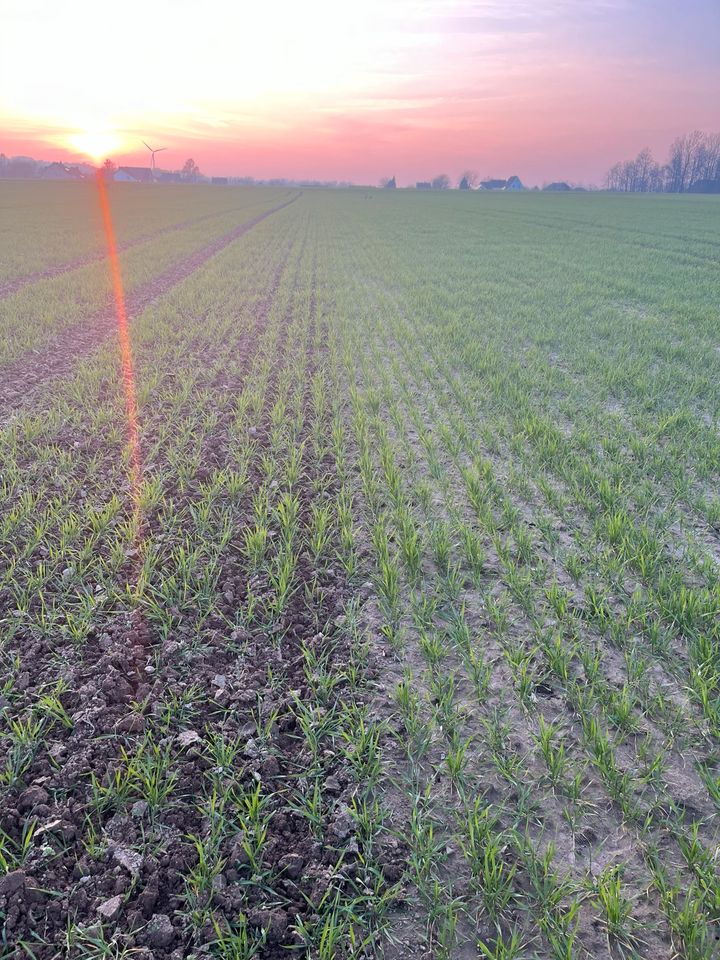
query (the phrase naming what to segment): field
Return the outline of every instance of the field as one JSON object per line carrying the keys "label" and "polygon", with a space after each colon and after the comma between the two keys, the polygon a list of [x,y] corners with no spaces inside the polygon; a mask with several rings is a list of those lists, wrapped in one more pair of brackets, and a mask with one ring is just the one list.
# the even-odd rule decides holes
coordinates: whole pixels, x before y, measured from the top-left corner
{"label": "field", "polygon": [[0,952],[1,958],[411,958],[712,960],[720,937],[720,286],[720,200],[704,197],[437,193],[115,185],[109,190],[128,324],[118,317],[98,194],[93,184],[0,184]]}

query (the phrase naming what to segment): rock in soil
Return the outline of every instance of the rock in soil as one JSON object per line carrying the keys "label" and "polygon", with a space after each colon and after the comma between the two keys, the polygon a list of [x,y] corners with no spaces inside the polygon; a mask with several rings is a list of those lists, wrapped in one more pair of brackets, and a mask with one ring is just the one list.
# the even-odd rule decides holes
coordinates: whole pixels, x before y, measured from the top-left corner
{"label": "rock in soil", "polygon": [[104,921],[114,921],[118,916],[122,907],[122,895],[116,895],[103,902],[97,909],[98,914]]}
{"label": "rock in soil", "polygon": [[115,847],[112,852],[113,858],[133,876],[138,877],[143,864],[143,857],[137,852],[121,847]]}

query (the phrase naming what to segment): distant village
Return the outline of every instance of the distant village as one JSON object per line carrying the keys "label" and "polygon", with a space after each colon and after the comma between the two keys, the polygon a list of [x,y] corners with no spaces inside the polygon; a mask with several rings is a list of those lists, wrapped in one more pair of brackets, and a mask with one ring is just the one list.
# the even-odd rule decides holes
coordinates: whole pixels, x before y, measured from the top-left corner
{"label": "distant village", "polygon": [[[257,185],[342,188],[356,186],[352,182],[283,178],[257,179],[252,177],[204,176],[193,160],[188,159],[181,170],[172,171],[146,166],[116,165],[109,160],[100,168],[108,181],[141,184],[157,183],[162,184],[203,183],[217,185]],[[48,162],[25,156],[7,157],[0,153],[0,178],[66,181],[81,181],[95,178],[99,169],[91,164],[79,162],[74,164],[60,161]],[[515,192],[538,188],[525,188],[519,176],[513,175],[506,179],[480,179],[473,172],[466,172],[459,177],[456,186],[460,190],[506,191]],[[428,181],[419,181],[406,188],[426,191],[451,189],[453,185],[447,175],[441,174]],[[588,188],[573,186],[561,180],[544,185],[542,190],[557,191],[583,190]],[[382,179],[380,186],[389,189],[397,188],[396,177]]]}
{"label": "distant village", "polygon": [[[537,187],[527,188],[522,182],[519,176],[513,175],[506,179],[491,178],[480,180],[475,173],[467,172],[458,177],[457,189],[464,191],[476,190],[483,191],[491,191],[520,192],[529,189],[536,191],[540,189],[553,192],[567,192],[575,190],[584,191],[589,188],[581,186],[572,186],[564,181],[556,181],[546,184],[541,188]],[[450,178],[443,173],[429,181],[418,181],[415,185],[416,190],[426,191],[452,189]],[[382,187],[392,189],[397,187],[395,176],[380,182]]]}
{"label": "distant village", "polygon": [[[13,179],[34,179],[64,181],[81,181],[95,178],[98,171],[97,167],[87,163],[48,162],[24,156],[8,157],[0,153],[0,178]],[[180,171],[171,171],[144,166],[117,166],[111,161],[106,161],[100,169],[109,181],[133,183],[223,183],[235,182],[235,178],[204,176],[193,160],[189,159]]]}
{"label": "distant village", "polygon": [[[328,181],[309,179],[275,178],[261,179],[245,176],[209,176],[202,174],[199,167],[192,159],[188,159],[181,170],[172,171],[146,166],[115,165],[112,161],[106,161],[100,168],[107,181],[140,184],[157,183],[162,184],[263,185],[275,186],[328,187],[340,188],[355,186],[351,181]],[[0,179],[46,180],[61,181],[82,181],[94,179],[99,169],[91,164],[81,162],[73,163],[57,161],[49,162],[25,156],[8,157],[0,152]]]}

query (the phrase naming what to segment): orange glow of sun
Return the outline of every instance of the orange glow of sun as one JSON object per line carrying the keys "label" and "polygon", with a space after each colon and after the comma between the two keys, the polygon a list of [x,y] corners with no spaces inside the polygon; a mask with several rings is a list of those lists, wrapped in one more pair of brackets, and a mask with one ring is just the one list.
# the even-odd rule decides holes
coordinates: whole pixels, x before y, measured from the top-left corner
{"label": "orange glow of sun", "polygon": [[110,156],[119,150],[123,143],[121,136],[111,131],[88,130],[71,134],[66,137],[67,144],[75,151],[95,161],[99,161]]}

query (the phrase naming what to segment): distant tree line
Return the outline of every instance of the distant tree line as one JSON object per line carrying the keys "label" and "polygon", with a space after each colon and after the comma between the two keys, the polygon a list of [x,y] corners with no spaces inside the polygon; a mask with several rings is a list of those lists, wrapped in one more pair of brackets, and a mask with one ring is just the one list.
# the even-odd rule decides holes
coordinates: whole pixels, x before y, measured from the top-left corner
{"label": "distant tree line", "polygon": [[699,130],[674,139],[670,149],[667,164],[656,162],[648,148],[643,149],[634,160],[615,164],[607,173],[605,184],[608,190],[627,192],[665,192],[674,193],[697,192],[720,192],[720,134],[705,134]]}

